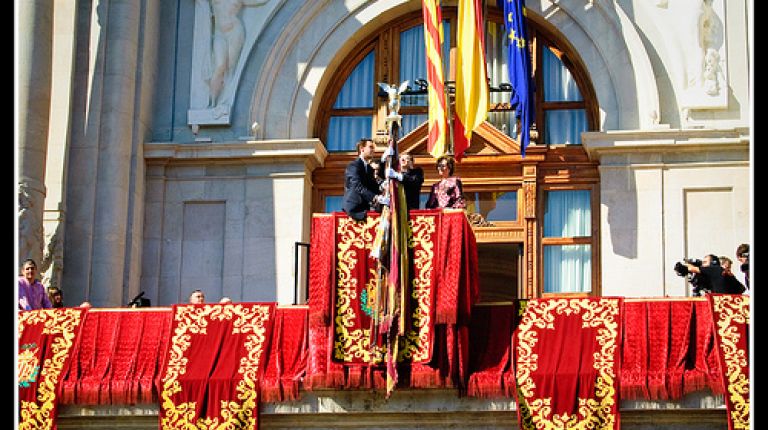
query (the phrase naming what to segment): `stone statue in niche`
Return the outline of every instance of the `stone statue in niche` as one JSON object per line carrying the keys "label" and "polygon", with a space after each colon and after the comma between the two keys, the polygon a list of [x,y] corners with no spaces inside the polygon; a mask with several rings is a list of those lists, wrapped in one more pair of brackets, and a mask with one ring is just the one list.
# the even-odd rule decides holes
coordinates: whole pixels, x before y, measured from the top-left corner
{"label": "stone statue in niche", "polygon": [[[680,13],[690,17],[687,26],[681,26],[678,34],[682,43],[680,47],[686,64],[685,73],[684,90],[680,104],[681,108],[699,109],[726,108],[728,103],[727,92],[727,69],[725,65],[726,52],[725,33],[723,18],[725,11],[724,0],[696,0],[692,3],[679,3],[674,6]],[[692,7],[693,4],[693,14],[683,10]]]}
{"label": "stone statue in niche", "polygon": [[712,5],[713,0],[702,0],[699,4],[699,8],[696,18],[697,46],[692,64],[693,71],[688,78],[689,87],[701,87],[708,95],[719,95],[720,84],[719,80],[722,76],[720,62],[720,49],[723,43],[723,29],[720,19],[715,12]]}
{"label": "stone statue in niche", "polygon": [[721,66],[720,54],[717,50],[710,48],[707,51],[704,57],[704,68],[702,76],[702,85],[705,93],[711,96],[719,95],[720,91],[720,82],[723,78],[723,74]]}
{"label": "stone statue in niche", "polygon": [[225,79],[229,78],[240,57],[245,38],[245,29],[239,15],[242,6],[262,6],[267,0],[209,0],[213,12],[212,17],[214,30],[212,39],[211,60],[211,70],[209,81],[210,97],[208,107],[215,107],[218,103],[219,96],[224,85]]}
{"label": "stone statue in niche", "polygon": [[[195,19],[190,91],[190,108],[188,119],[188,124],[228,124],[230,110],[238,80],[242,69],[242,57],[247,54],[246,46],[251,47],[269,15],[270,10],[255,10],[266,4],[271,0],[195,0]],[[252,13],[245,12],[252,9]]]}

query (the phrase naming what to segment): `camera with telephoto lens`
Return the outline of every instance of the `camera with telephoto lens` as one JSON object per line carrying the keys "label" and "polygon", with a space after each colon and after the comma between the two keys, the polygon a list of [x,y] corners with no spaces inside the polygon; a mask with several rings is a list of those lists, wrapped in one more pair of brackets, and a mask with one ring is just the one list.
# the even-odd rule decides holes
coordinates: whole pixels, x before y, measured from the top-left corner
{"label": "camera with telephoto lens", "polygon": [[686,278],[688,282],[690,282],[693,288],[692,292],[694,296],[702,296],[705,292],[709,290],[700,280],[699,274],[689,271],[687,265],[690,264],[696,267],[702,267],[702,261],[698,259],[683,259],[683,261],[675,263],[674,269],[677,275]]}

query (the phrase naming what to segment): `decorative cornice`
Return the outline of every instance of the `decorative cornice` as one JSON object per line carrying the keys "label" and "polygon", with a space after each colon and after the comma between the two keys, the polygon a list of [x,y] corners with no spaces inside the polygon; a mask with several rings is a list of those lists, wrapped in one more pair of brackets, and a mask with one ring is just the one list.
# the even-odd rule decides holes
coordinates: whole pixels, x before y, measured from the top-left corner
{"label": "decorative cornice", "polygon": [[230,161],[237,160],[255,162],[272,162],[277,159],[286,160],[304,160],[313,168],[323,165],[328,153],[321,141],[317,139],[296,139],[290,140],[281,139],[277,140],[242,141],[215,143],[174,143],[152,142],[144,144],[144,158],[149,163],[167,163],[187,161],[218,160],[225,160]]}
{"label": "decorative cornice", "polygon": [[748,149],[751,140],[750,127],[735,127],[733,128],[709,129],[674,129],[586,132],[582,133],[582,143],[591,160],[598,159],[605,154],[648,152],[662,153],[664,152],[677,153],[685,151]]}

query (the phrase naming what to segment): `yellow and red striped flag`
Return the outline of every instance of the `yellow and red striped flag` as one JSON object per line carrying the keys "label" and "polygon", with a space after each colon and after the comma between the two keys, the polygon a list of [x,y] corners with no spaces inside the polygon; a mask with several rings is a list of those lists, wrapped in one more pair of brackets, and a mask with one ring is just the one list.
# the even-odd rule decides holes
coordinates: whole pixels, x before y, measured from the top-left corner
{"label": "yellow and red striped flag", "polygon": [[454,134],[454,157],[458,162],[463,156],[464,151],[468,148],[472,131],[476,128],[486,119],[488,111],[488,92],[484,42],[484,30],[481,0],[459,0],[457,31],[456,79]]}
{"label": "yellow and red striped flag", "polygon": [[427,148],[433,157],[438,158],[446,153],[446,100],[444,88],[444,78],[442,58],[443,34],[443,25],[439,0],[423,0],[422,6],[424,26],[428,88],[428,133]]}

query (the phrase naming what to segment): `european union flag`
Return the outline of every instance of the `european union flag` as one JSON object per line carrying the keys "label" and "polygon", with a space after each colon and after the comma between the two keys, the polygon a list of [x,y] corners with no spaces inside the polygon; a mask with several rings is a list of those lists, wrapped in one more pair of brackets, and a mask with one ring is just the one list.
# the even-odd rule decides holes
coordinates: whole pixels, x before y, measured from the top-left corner
{"label": "european union flag", "polygon": [[534,108],[533,87],[531,72],[531,61],[528,46],[528,39],[524,14],[524,0],[498,0],[499,8],[503,6],[505,21],[505,28],[508,40],[508,70],[510,81],[513,91],[510,101],[512,108],[516,109],[516,114],[520,121],[521,127],[520,142],[522,155],[525,156],[525,150],[530,141],[530,129],[533,122],[535,112]]}

